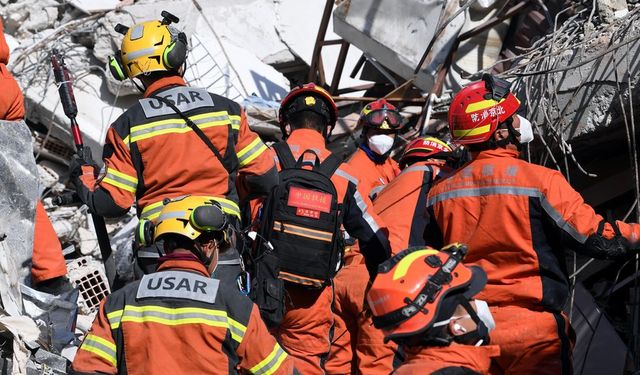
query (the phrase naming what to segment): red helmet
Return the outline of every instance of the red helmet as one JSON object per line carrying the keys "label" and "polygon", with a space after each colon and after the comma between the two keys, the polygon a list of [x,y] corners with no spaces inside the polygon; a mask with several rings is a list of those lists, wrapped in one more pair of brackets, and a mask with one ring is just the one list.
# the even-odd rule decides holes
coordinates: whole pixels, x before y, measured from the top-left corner
{"label": "red helmet", "polygon": [[313,83],[308,83],[301,86],[294,87],[282,101],[279,109],[278,118],[281,129],[284,135],[285,129],[285,125],[288,116],[294,113],[307,110],[317,113],[325,117],[331,129],[335,126],[337,119],[337,115],[338,111],[336,105],[331,96],[325,89]]}
{"label": "red helmet", "polygon": [[468,85],[455,95],[449,109],[448,121],[453,141],[462,144],[470,144],[479,143],[489,140],[497,128],[499,124],[503,122],[515,114],[520,106],[520,102],[510,90],[510,83],[506,81],[485,74],[482,81],[475,82]]}
{"label": "red helmet", "polygon": [[358,123],[358,126],[370,127],[383,130],[397,130],[402,126],[403,118],[395,106],[388,102],[383,98],[382,98],[368,104],[362,109]]}
{"label": "red helmet", "polygon": [[486,275],[482,269],[476,266],[467,267],[461,263],[467,251],[466,246],[459,244],[450,244],[440,251],[430,248],[416,247],[405,250],[384,262],[379,266],[377,275],[367,295],[368,305],[373,314],[373,324],[384,331],[386,341],[400,339],[428,332],[435,322],[450,318],[459,304],[461,296],[469,300],[486,285]]}
{"label": "red helmet", "polygon": [[417,158],[421,160],[431,159],[429,158],[446,160],[453,151],[452,147],[445,142],[437,138],[431,137],[421,137],[423,138],[418,138],[412,141],[406,146],[403,154],[400,160],[400,165],[403,166],[407,164],[410,159]]}

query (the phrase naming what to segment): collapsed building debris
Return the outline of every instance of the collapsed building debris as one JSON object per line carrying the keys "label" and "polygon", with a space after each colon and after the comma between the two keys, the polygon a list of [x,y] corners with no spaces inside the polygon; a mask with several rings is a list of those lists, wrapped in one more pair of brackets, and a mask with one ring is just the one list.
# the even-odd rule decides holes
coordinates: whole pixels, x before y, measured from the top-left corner
{"label": "collapsed building debris", "polygon": [[[278,104],[292,84],[312,80],[328,86],[342,112],[335,132],[333,148],[350,154],[358,136],[357,115],[364,102],[383,95],[401,107],[409,125],[400,145],[419,134],[442,134],[451,93],[486,71],[516,80],[516,86],[541,139],[528,150],[531,161],[561,170],[592,205],[625,219],[639,215],[637,203],[639,192],[634,102],[640,99],[637,91],[640,9],[631,2],[597,0],[597,8],[579,1],[532,2],[528,1],[410,1],[399,8],[395,2],[360,0],[300,2],[296,0],[201,1],[163,1],[160,6],[190,21],[180,24],[191,38],[185,78],[190,85],[203,87],[244,104],[251,128],[271,142],[281,138],[277,118]],[[39,3],[32,0],[7,4],[1,1],[13,54],[11,68],[24,90],[28,126],[0,123],[3,152],[0,161],[3,180],[0,196],[0,245],[0,296],[8,317],[24,317],[31,328],[42,314],[33,311],[39,302],[64,307],[71,318],[77,305],[85,324],[77,323],[85,333],[101,299],[110,292],[96,239],[86,208],[54,206],[49,198],[66,191],[67,163],[73,153],[72,137],[58,99],[48,61],[51,46],[63,50],[71,70],[79,109],[78,121],[97,162],[101,160],[101,148],[108,126],[136,100],[137,88],[129,82],[118,82],[108,74],[107,58],[116,52],[120,36],[112,28],[117,23],[129,24],[158,17],[158,1],[140,1],[117,9],[115,2],[99,9],[75,0],[72,7],[56,0]],[[55,301],[27,287],[31,255],[34,205],[38,197],[45,197],[44,204],[67,255],[70,281],[78,288],[77,303],[67,296]],[[37,337],[21,334],[0,318],[0,324],[13,334],[13,368],[20,373],[49,367],[56,373],[64,373],[63,358],[72,359],[78,335],[65,323],[48,317],[45,324],[64,331],[49,335],[47,346],[28,348]],[[585,293],[615,285],[610,264],[573,258],[568,262],[582,307],[596,310]],[[119,275],[125,280],[133,280],[133,239],[137,221],[134,210],[125,216],[107,223]],[[602,326],[580,331],[577,364],[584,367],[591,348],[583,343],[594,334],[615,335],[617,347],[640,347],[630,342],[637,327],[620,322],[630,315],[616,312],[611,323],[605,316]],[[628,285],[616,291],[626,307],[634,304],[632,292]],[[571,318],[583,329],[594,320]],[[609,300],[611,293],[602,292],[594,297]],[[252,21],[237,22],[236,14]],[[37,166],[29,155],[36,154]]]}

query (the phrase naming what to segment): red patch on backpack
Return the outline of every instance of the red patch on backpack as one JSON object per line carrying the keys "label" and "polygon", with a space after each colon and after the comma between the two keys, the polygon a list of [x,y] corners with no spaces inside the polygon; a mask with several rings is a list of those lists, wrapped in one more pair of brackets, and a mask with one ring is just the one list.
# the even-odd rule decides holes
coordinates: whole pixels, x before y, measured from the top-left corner
{"label": "red patch on backpack", "polygon": [[330,194],[318,191],[295,187],[291,187],[289,191],[289,195],[287,204],[291,207],[296,207],[296,215],[318,219],[320,216],[320,212],[330,213],[332,196]]}

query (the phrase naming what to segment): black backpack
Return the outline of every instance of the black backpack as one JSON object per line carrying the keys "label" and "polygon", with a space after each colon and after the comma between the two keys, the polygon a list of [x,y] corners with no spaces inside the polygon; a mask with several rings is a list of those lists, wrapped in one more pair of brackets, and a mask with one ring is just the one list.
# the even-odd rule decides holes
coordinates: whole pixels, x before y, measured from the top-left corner
{"label": "black backpack", "polygon": [[[254,300],[259,307],[263,318],[269,326],[278,325],[284,313],[284,286],[283,281],[314,289],[319,289],[328,284],[335,275],[342,262],[343,246],[341,227],[342,223],[342,204],[338,202],[338,193],[330,178],[343,161],[332,153],[322,164],[317,154],[311,150],[305,150],[296,162],[287,143],[281,142],[273,146],[280,161],[281,170],[279,174],[280,183],[270,192],[263,206],[256,249],[264,249],[253,258],[259,260],[254,263]],[[310,153],[316,157],[312,169],[303,169],[304,155]],[[273,250],[269,250],[268,242],[273,246]]]}

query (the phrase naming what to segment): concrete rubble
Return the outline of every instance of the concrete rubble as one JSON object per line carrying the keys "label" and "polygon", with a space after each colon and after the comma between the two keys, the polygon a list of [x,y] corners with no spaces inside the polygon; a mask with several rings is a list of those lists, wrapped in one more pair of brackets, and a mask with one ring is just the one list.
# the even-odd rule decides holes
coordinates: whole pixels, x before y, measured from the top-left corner
{"label": "concrete rubble", "polygon": [[[121,37],[112,26],[159,18],[159,10],[167,10],[182,19],[177,27],[189,35],[190,48],[185,78],[187,82],[243,103],[251,127],[268,142],[281,139],[277,119],[279,103],[293,85],[306,81],[325,1],[273,0],[220,0],[213,2],[180,0],[101,1],[83,0],[0,0],[8,42],[12,50],[10,68],[24,91],[27,123],[0,123],[0,243],[0,336],[11,341],[12,355],[3,355],[3,366],[18,374],[45,373],[64,374],[95,314],[100,300],[110,293],[91,220],[86,207],[56,207],[51,198],[67,191],[67,164],[74,151],[68,121],[60,105],[48,58],[52,46],[62,51],[72,74],[80,127],[96,161],[100,162],[102,146],[109,125],[137,100],[138,89],[128,81],[118,82],[108,74],[107,58],[116,52]],[[623,132],[633,124],[633,100],[640,100],[635,89],[640,66],[636,57],[640,49],[639,8],[620,0],[597,0],[597,11],[571,1],[552,1],[523,18],[499,17],[515,3],[505,0],[451,1],[409,0],[400,7],[394,1],[346,0],[335,2],[325,40],[344,40],[351,44],[342,67],[337,66],[339,47],[326,45],[322,52],[326,77],[342,69],[336,93],[349,92],[353,95],[392,95],[408,83],[414,95],[399,103],[410,127],[403,137],[408,139],[421,133],[440,134],[446,130],[445,119],[452,93],[487,71],[515,80],[517,94],[526,100],[529,116],[542,139],[531,147],[530,158],[576,175],[576,186],[600,186],[598,191],[585,191],[585,197],[603,204],[630,192],[631,181],[602,195],[607,183],[629,177],[629,165],[608,168],[602,163],[586,161],[595,134],[609,141],[626,142]],[[73,291],[56,297],[31,289],[30,273],[35,202],[41,198],[64,250]],[[133,238],[138,220],[134,207],[126,216],[106,222],[119,276],[126,280],[133,280]],[[358,138],[357,119],[362,104],[351,97],[337,102],[342,112],[335,133],[344,143],[331,146],[346,153]],[[541,33],[530,31],[528,46],[514,41],[517,30],[527,29],[534,13],[547,20],[551,28]],[[596,174],[610,179],[593,184],[587,179]],[[626,157],[626,150],[617,143],[617,158]]]}

